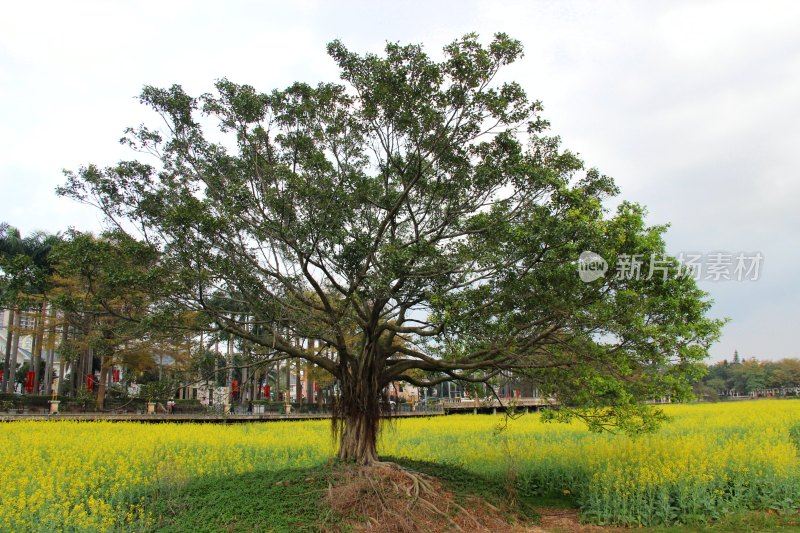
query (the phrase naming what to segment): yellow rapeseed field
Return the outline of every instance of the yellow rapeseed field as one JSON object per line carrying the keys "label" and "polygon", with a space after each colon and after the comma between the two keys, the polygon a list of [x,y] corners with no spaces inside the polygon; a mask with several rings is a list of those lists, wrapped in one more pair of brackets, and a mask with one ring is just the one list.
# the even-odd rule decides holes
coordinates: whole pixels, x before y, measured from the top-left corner
{"label": "yellow rapeseed field", "polygon": [[519,492],[524,495],[572,494],[578,500],[585,519],[604,524],[650,525],[665,523],[692,523],[710,521],[732,511],[755,509],[793,510],[800,507],[800,457],[791,431],[800,421],[800,400],[765,400],[753,402],[666,406],[664,410],[672,418],[657,433],[636,437],[589,433],[581,424],[546,424],[529,415],[509,421],[505,430],[497,431],[504,424],[500,417],[477,416],[465,417],[454,416],[439,420],[406,420],[385,434],[381,451],[388,454],[455,464],[486,477],[512,477]]}
{"label": "yellow rapeseed field", "polygon": [[[536,414],[508,420],[501,416],[468,415],[394,421],[383,432],[380,445],[381,454],[449,464],[488,478],[512,480],[519,495],[570,494],[578,500],[586,519],[599,523],[646,524],[707,521],[736,510],[773,508],[779,511],[800,506],[800,462],[791,429],[800,423],[800,401],[789,400],[697,405],[673,405],[664,409],[673,419],[658,432],[636,438],[588,433],[580,424],[544,424]],[[140,529],[148,526],[147,501],[160,491],[199,476],[227,476],[249,471],[313,466],[327,461],[335,451],[328,421],[309,421],[232,425],[47,422],[16,422],[0,425],[0,531],[24,531]]]}

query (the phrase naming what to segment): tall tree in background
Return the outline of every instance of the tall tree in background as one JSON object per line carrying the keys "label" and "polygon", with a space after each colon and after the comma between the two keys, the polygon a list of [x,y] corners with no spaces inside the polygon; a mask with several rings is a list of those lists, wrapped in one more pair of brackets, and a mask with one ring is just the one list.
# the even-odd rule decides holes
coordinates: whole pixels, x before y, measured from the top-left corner
{"label": "tall tree in background", "polygon": [[[3,276],[0,280],[0,302],[3,308],[9,310],[8,317],[6,343],[4,349],[2,392],[9,392],[13,389],[14,376],[16,372],[16,355],[18,350],[19,336],[20,313],[16,303],[18,288],[15,275],[16,265],[11,266],[17,256],[24,253],[23,242],[19,230],[5,223],[0,223],[0,272]],[[13,352],[14,356],[13,368],[11,358]]]}
{"label": "tall tree in background", "polygon": [[[593,250],[613,266],[621,256],[664,257],[663,227],[646,227],[643,207],[623,202],[613,216],[606,215],[602,201],[618,193],[613,181],[559,147],[559,138],[548,135],[540,102],[530,101],[519,84],[496,82],[499,71],[522,55],[521,43],[499,33],[486,47],[472,34],[445,46],[443,61],[433,61],[420,46],[387,44],[384,56],[355,54],[336,41],[327,50],[340,67],[343,84],[296,85],[266,94],[224,79],[216,83],[216,93],[193,97],[176,85],[166,89],[145,86],[140,100],[161,115],[166,127],[129,129],[125,142],[144,156],[106,168],[91,165],[71,173],[59,193],[99,207],[113,224],[158,251],[165,278],[156,288],[177,309],[192,309],[212,318],[219,329],[274,351],[274,359],[303,359],[334,375],[341,389],[337,412],[341,459],[367,464],[375,461],[381,392],[393,380],[427,386],[454,379],[480,383],[509,370],[527,375],[562,402],[564,415],[583,415],[597,428],[616,423],[633,428],[654,420],[635,401],[680,391],[718,333],[720,323],[705,318],[710,305],[690,278],[607,275],[586,284],[578,277],[577,262],[582,251]],[[233,313],[216,294],[234,294],[249,315]],[[221,133],[204,133],[199,116],[217,121]],[[295,339],[314,341],[312,351]]]}
{"label": "tall tree in background", "polygon": [[73,355],[72,373],[74,389],[85,387],[84,376],[91,371],[92,359],[97,358],[100,364],[97,392],[97,407],[103,410],[107,383],[114,365],[134,370],[155,366],[154,356],[167,356],[173,360],[185,359],[185,340],[175,328],[162,328],[157,317],[151,313],[153,303],[148,286],[158,281],[157,254],[149,247],[130,239],[123,233],[111,232],[98,236],[70,231],[52,253],[56,270],[49,295],[73,333],[65,344],[63,353]]}
{"label": "tall tree in background", "polygon": [[[46,296],[53,270],[50,255],[53,248],[59,241],[61,237],[41,232],[35,232],[23,238],[17,229],[6,224],[0,224],[0,304],[10,310],[9,328],[3,365],[4,375],[4,386],[8,392],[13,389],[12,378],[15,372],[20,335],[33,335],[31,368],[34,373],[33,391],[39,391],[39,370],[43,348],[46,340],[52,345],[51,339],[45,339],[45,332],[49,333],[48,320],[48,302]],[[20,327],[20,318],[24,312],[31,316],[33,327],[26,330]]]}

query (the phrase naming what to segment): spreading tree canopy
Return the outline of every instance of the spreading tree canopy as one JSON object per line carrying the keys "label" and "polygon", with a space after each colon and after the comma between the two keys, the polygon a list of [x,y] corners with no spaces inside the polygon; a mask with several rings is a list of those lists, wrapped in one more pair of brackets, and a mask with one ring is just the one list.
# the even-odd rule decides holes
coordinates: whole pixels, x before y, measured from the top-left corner
{"label": "spreading tree canopy", "polygon": [[374,462],[381,393],[394,380],[425,387],[452,379],[481,382],[512,371],[524,375],[560,401],[564,413],[584,415],[596,428],[612,422],[633,427],[648,420],[635,401],[679,391],[718,333],[720,323],[705,317],[710,305],[690,277],[614,275],[613,269],[590,283],[578,276],[578,257],[590,250],[614,265],[619,257],[664,257],[663,227],[647,227],[642,206],[623,202],[612,215],[603,203],[618,193],[612,179],[588,167],[549,133],[540,102],[530,100],[519,83],[497,81],[499,71],[522,55],[521,43],[499,33],[485,46],[472,33],[446,46],[441,61],[434,60],[418,45],[387,44],[383,55],[353,53],[337,40],[327,50],[341,70],[341,83],[297,84],[267,93],[222,78],[211,95],[190,96],[178,84],[168,88],[144,87],[140,99],[164,120],[159,126],[130,128],[122,141],[144,155],[106,168],[90,165],[70,173],[59,193],[98,206],[114,225],[158,251],[165,278],[157,288],[178,308],[195,310],[211,318],[219,329],[272,350],[275,358],[301,358],[330,372],[339,382],[340,459]]}

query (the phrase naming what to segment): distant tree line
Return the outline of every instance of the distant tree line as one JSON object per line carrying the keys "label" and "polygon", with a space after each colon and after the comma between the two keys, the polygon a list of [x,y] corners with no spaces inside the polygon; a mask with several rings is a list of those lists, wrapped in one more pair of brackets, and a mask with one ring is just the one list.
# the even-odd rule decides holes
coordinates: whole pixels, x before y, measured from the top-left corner
{"label": "distant tree line", "polygon": [[[148,276],[155,259],[131,243],[109,232],[98,237],[69,230],[55,235],[38,232],[23,237],[17,228],[0,222],[0,308],[6,311],[2,351],[2,378],[0,392],[14,392],[21,385],[24,392],[31,394],[50,394],[53,381],[59,383],[59,393],[74,397],[82,390],[88,389],[96,394],[98,407],[102,408],[107,386],[114,382],[112,370],[124,368],[126,379],[144,379],[162,373],[154,354],[170,358],[172,370],[187,368],[190,335],[161,327],[153,318],[154,300],[142,287],[156,282]],[[31,338],[30,361],[22,360],[21,338]]]}
{"label": "distant tree line", "polygon": [[[175,302],[171,288],[175,281],[159,263],[159,256],[116,230],[96,235],[69,230],[54,235],[36,231],[24,237],[14,226],[0,222],[0,311],[5,311],[0,329],[0,394],[21,392],[31,396],[48,395],[56,389],[59,396],[81,398],[103,410],[107,399],[126,400],[130,384],[147,385],[156,383],[170,395],[183,393],[188,398],[190,386],[201,383],[206,387],[227,387],[241,404],[266,394],[263,385],[269,385],[276,399],[290,389],[290,383],[301,383],[301,373],[315,389],[306,392],[305,397],[330,397],[333,382],[329,374],[296,360],[267,360],[273,352],[216,328],[209,317]],[[216,296],[215,304],[226,305],[241,320],[249,314],[234,295]]]}
{"label": "distant tree line", "polygon": [[754,358],[742,360],[736,351],[732,361],[725,360],[709,365],[707,374],[695,384],[695,390],[699,395],[712,399],[734,396],[771,395],[781,396],[798,394],[795,389],[800,388],[800,359],[794,359],[788,358],[776,361],[760,361]]}

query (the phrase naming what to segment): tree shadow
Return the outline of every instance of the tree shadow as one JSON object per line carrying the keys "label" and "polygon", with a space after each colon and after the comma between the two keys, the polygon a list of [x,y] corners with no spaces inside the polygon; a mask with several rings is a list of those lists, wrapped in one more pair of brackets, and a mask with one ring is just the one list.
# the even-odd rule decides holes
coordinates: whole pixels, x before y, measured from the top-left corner
{"label": "tree shadow", "polygon": [[180,487],[158,494],[147,502],[147,510],[156,520],[150,531],[178,532],[261,531],[318,531],[321,524],[328,523],[335,524],[335,519],[323,505],[321,495],[328,488],[327,481],[333,468],[329,463],[313,467],[300,469],[263,470],[228,476],[209,476],[193,479]]}
{"label": "tree shadow", "polygon": [[526,519],[539,519],[539,514],[535,509],[541,507],[578,508],[574,497],[562,495],[556,492],[534,496],[521,493],[517,487],[516,478],[512,476],[503,476],[491,477],[478,474],[457,465],[410,459],[399,457],[382,457],[383,460],[394,462],[406,468],[435,477],[444,482],[454,494],[462,499],[470,497],[482,498],[496,506],[505,508],[511,513],[517,514]]}
{"label": "tree shadow", "polygon": [[[326,506],[324,495],[340,464],[332,461],[312,467],[298,469],[260,470],[236,475],[195,477],[182,485],[159,490],[146,501],[146,509],[156,522],[148,530],[169,532],[268,531],[275,532],[337,530],[341,524],[340,519]],[[472,498],[480,498],[503,510],[512,522],[516,516],[527,521],[539,519],[535,507],[575,507],[574,499],[551,497],[527,497],[518,495],[510,479],[482,476],[457,465],[385,456],[381,460],[394,462],[407,469],[437,478],[460,501],[467,502]]]}

